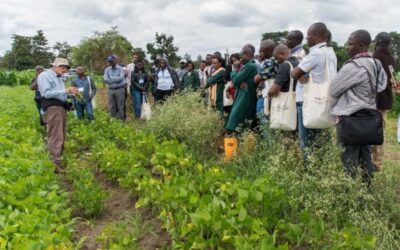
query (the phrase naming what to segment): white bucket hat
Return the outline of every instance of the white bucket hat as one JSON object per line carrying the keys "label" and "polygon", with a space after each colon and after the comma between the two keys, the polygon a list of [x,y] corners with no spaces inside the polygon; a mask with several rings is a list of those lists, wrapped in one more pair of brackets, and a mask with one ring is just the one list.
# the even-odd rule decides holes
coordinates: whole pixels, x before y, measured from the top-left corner
{"label": "white bucket hat", "polygon": [[56,67],[63,66],[67,66],[69,70],[69,68],[70,68],[68,60],[64,58],[56,58],[52,64],[51,65],[51,66]]}

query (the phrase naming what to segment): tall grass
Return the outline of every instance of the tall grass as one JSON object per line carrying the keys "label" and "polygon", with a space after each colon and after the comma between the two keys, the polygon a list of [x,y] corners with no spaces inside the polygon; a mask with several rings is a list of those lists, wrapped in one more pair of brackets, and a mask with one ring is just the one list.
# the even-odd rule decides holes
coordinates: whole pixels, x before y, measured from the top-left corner
{"label": "tall grass", "polygon": [[165,103],[155,106],[152,119],[148,123],[147,129],[156,135],[158,139],[175,139],[187,145],[195,154],[198,158],[203,160],[218,155],[221,143],[221,130],[223,126],[222,120],[218,114],[205,107],[198,92],[185,92],[168,98]]}
{"label": "tall grass", "polygon": [[378,249],[400,249],[400,196],[399,187],[400,171],[394,163],[388,164],[385,171],[375,174],[372,186],[368,187],[361,181],[361,173],[358,173],[358,178],[354,180],[345,174],[340,158],[341,150],[334,143],[334,131],[328,131],[320,140],[317,147],[310,153],[308,169],[305,170],[297,140],[289,137],[286,133],[281,133],[264,128],[264,135],[258,137],[257,145],[251,154],[244,154],[240,151],[246,148],[240,145],[236,160],[225,165],[226,168],[233,169],[243,178],[253,179],[263,174],[269,174],[274,182],[288,194],[294,204],[300,208],[310,212],[317,218],[321,218],[325,223],[325,227],[330,229],[334,233],[340,231],[349,224],[353,225],[361,229],[364,234],[374,236],[377,241],[376,245]]}

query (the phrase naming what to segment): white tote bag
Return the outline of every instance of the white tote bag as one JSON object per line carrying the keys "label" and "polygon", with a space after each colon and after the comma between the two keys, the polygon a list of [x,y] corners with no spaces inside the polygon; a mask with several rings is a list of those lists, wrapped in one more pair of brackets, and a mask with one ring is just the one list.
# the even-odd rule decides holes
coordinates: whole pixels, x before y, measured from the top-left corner
{"label": "white tote bag", "polygon": [[146,93],[143,93],[142,98],[143,98],[141,110],[141,116],[140,118],[144,120],[150,120],[151,118],[151,108],[149,103],[148,102],[147,96]]}
{"label": "white tote bag", "polygon": [[262,89],[262,94],[264,101],[264,113],[267,117],[268,116],[270,115],[269,100],[268,93],[270,88],[274,83],[275,79],[268,79],[264,81],[264,86],[265,84],[263,91]]}
{"label": "white tote bag", "polygon": [[310,74],[310,78],[307,84],[304,85],[304,91],[303,114],[303,121],[304,127],[308,128],[317,129],[327,128],[332,126],[336,123],[334,117],[329,114],[329,110],[331,106],[333,99],[329,94],[329,88],[331,79],[329,72],[328,57],[324,50],[325,58],[325,70],[324,81],[321,83],[315,83],[312,78],[312,74]]}
{"label": "white tote bag", "polygon": [[[90,97],[92,93],[91,80],[89,76],[87,76],[89,88],[89,95]],[[91,101],[92,105],[92,108],[95,109],[96,107],[96,101],[94,96]]]}
{"label": "white tote bag", "polygon": [[[294,79],[290,76],[290,84],[288,92],[279,92],[277,96],[271,98],[271,112],[270,121],[271,119],[270,127],[274,129],[286,130],[287,131],[292,131],[296,130],[297,126],[297,120],[296,99],[295,92],[293,89]],[[294,69],[291,63],[287,62],[290,66],[290,72]]]}
{"label": "white tote bag", "polygon": [[329,110],[331,105],[332,99],[329,94],[330,80],[329,68],[327,56],[325,51],[325,70],[324,81],[321,83],[315,83],[312,78],[310,73],[309,82],[304,85],[304,99],[302,111],[303,111],[303,123],[306,128],[315,129],[321,129],[331,127],[334,123],[334,118],[329,114]]}
{"label": "white tote bag", "polygon": [[226,107],[232,106],[233,104],[234,99],[229,94],[229,88],[233,86],[233,84],[230,80],[228,83],[227,82],[224,88],[223,95],[223,106]]}

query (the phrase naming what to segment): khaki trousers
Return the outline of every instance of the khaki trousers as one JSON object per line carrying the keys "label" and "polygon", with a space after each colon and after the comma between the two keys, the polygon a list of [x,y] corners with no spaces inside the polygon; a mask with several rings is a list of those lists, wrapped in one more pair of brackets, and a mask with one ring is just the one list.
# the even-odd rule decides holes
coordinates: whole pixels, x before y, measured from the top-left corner
{"label": "khaki trousers", "polygon": [[[372,150],[373,162],[377,169],[375,170],[379,171],[382,170],[383,165],[384,149],[384,144],[380,145],[374,145]],[[387,117],[388,110],[378,110],[382,113],[383,121],[383,128],[385,128],[386,127]]]}
{"label": "khaki trousers", "polygon": [[43,116],[44,120],[47,125],[48,148],[51,158],[52,162],[58,167],[62,167],[62,157],[64,146],[65,137],[66,131],[66,117],[67,113],[64,107],[57,106],[53,106],[47,108]]}

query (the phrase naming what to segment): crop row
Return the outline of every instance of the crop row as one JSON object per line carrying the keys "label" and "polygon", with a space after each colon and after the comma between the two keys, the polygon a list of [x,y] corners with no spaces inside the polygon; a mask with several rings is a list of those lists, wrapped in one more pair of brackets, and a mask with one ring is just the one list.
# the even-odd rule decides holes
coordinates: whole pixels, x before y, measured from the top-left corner
{"label": "crop row", "polygon": [[43,142],[42,135],[39,131],[35,107],[32,100],[32,94],[23,87],[16,88],[0,87],[0,94],[1,105],[0,114],[0,249],[68,249],[73,247],[71,240],[72,230],[70,215],[71,210],[67,208],[66,194],[62,192],[58,184],[57,177],[53,172],[53,167],[49,160],[45,146]]}
{"label": "crop row", "polygon": [[283,191],[265,174],[253,180],[237,177],[234,172],[216,165],[209,166],[196,161],[189,150],[183,145],[173,140],[158,141],[153,135],[135,129],[128,124],[109,119],[105,113],[97,112],[96,121],[88,126],[69,126],[69,139],[79,146],[77,152],[84,150],[89,153],[92,162],[96,162],[100,170],[139,197],[136,207],[151,206],[157,210],[164,227],[170,235],[173,249],[287,249],[295,247],[330,249],[357,249],[374,248],[375,238],[362,235],[358,229],[349,225],[338,231],[329,231],[324,225],[324,221],[301,208],[301,204],[294,204]]}
{"label": "crop row", "polygon": [[28,85],[30,84],[32,79],[34,78],[35,74],[34,70],[17,71],[13,70],[0,70],[0,86],[13,86]]}

